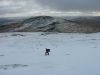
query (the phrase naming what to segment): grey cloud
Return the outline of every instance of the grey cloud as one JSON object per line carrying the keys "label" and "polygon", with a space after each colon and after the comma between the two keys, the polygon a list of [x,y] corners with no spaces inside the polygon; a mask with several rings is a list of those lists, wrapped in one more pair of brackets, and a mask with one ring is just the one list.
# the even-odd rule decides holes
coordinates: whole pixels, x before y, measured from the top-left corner
{"label": "grey cloud", "polygon": [[[99,12],[100,10],[100,0],[0,0],[0,15],[7,15],[11,14],[9,15],[14,14],[12,15],[16,14],[23,15],[23,13],[28,14],[26,13],[31,13],[33,15],[34,15],[34,12],[37,11],[39,15],[44,12],[41,12],[47,10],[49,12],[46,12],[46,13],[50,12],[51,11],[57,12],[55,11],[60,12],[70,12],[68,11],[74,12],[78,11],[83,13],[84,14],[89,14],[91,12]],[[39,12],[40,10],[40,14]],[[45,14],[45,11],[44,13]],[[33,12],[33,14],[32,13]]]}
{"label": "grey cloud", "polygon": [[[30,1],[26,0],[0,0],[0,15],[5,14],[11,14],[18,13],[27,12],[33,10],[33,8],[34,4],[33,6],[34,0],[28,0]],[[2,3],[3,3],[3,4],[2,5]]]}
{"label": "grey cloud", "polygon": [[55,10],[66,11],[100,11],[100,0],[37,0],[37,2],[41,4],[43,7],[47,7]]}

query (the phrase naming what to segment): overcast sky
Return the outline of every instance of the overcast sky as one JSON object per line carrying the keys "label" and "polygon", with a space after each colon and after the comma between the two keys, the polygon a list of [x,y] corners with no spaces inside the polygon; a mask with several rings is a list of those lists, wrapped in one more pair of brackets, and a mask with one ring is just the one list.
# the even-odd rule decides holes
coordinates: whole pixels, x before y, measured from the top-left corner
{"label": "overcast sky", "polygon": [[0,0],[0,17],[9,17],[24,16],[32,16],[45,15],[60,16],[99,16],[100,14],[100,0]]}

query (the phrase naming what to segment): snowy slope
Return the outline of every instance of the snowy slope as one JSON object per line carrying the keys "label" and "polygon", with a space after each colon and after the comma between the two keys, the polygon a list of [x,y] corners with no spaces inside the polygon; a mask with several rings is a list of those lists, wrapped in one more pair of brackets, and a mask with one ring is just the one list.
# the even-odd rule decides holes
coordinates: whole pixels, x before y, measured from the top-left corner
{"label": "snowy slope", "polygon": [[[0,36],[0,75],[100,75],[100,33],[90,34],[85,34],[61,33],[45,34],[41,32],[37,33],[1,33]],[[51,49],[50,56],[44,56],[45,48],[49,48]]]}

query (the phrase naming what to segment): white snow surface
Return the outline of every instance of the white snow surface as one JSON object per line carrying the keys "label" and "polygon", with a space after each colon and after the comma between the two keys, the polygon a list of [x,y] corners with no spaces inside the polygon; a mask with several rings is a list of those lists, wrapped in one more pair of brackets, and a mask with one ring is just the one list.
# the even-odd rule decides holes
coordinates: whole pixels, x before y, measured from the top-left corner
{"label": "white snow surface", "polygon": [[[46,35],[42,35],[41,36],[42,32],[30,33],[21,32],[23,33],[0,33],[0,75],[100,75],[100,33],[87,34],[77,33],[54,33]],[[51,50],[49,57],[44,55],[45,51],[45,48],[50,48]],[[16,34],[18,36],[13,36]]]}

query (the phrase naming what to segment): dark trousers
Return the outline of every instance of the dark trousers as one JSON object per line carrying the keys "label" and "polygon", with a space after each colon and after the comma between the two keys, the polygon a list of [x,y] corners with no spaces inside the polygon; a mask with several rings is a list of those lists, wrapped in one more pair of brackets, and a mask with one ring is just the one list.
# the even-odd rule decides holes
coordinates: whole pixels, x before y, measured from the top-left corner
{"label": "dark trousers", "polygon": [[45,55],[49,55],[49,52],[45,52]]}

